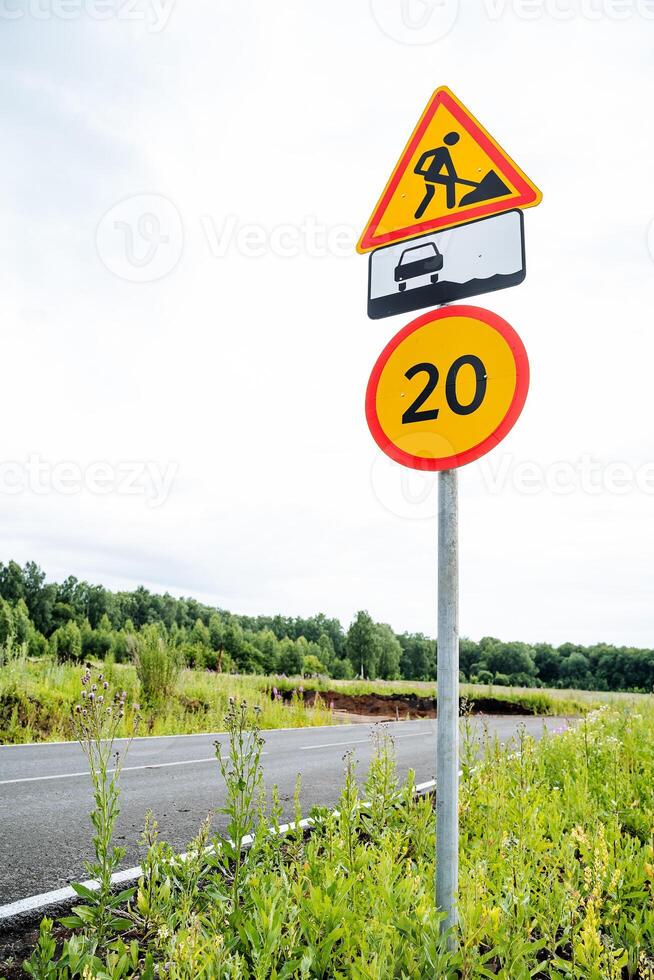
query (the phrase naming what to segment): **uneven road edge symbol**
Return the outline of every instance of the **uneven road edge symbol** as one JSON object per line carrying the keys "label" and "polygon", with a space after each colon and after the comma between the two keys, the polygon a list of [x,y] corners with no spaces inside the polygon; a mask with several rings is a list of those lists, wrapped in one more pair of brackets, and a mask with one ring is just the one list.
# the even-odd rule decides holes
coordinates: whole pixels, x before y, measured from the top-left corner
{"label": "uneven road edge symbol", "polygon": [[511,209],[535,206],[542,200],[541,192],[481,124],[446,86],[441,86],[434,92],[398,161],[357,245],[357,251],[364,253],[384,245]]}
{"label": "uneven road edge symbol", "polygon": [[525,281],[526,264],[523,211],[515,209],[381,247],[368,254],[369,266],[367,313],[370,318],[375,319],[436,307],[458,301],[467,301],[476,296],[517,285]]}
{"label": "uneven road edge symbol", "polygon": [[366,418],[372,435],[379,448],[394,461],[413,469],[436,471],[456,468],[476,460],[497,446],[510,431],[520,415],[525,403],[529,386],[529,365],[526,350],[516,331],[497,314],[476,306],[456,305],[425,313],[411,322],[390,340],[375,363],[367,387],[365,405]]}

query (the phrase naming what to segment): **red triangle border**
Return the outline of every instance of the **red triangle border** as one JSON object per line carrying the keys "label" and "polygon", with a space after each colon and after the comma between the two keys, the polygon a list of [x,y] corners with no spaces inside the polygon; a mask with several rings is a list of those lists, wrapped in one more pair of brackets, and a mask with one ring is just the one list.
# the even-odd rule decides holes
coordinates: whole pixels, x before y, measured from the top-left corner
{"label": "red triangle border", "polygon": [[[516,208],[529,206],[537,199],[538,194],[515,168],[508,157],[499,149],[466,111],[444,90],[438,90],[396,167],[383,195],[370,220],[360,243],[361,250],[366,251],[394,242],[456,224],[461,224],[478,218]],[[447,215],[410,225],[405,228],[379,235],[375,235],[379,223],[426,130],[440,105],[444,106],[484,151],[500,171],[518,190],[519,194],[490,201],[451,217]]]}

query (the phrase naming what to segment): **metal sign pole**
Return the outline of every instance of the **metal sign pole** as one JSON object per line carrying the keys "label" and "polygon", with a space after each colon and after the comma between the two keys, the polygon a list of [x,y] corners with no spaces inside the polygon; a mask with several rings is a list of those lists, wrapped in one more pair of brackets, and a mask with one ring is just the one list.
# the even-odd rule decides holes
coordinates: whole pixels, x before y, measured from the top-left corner
{"label": "metal sign pole", "polygon": [[456,945],[455,927],[457,922],[458,858],[459,710],[458,564],[458,492],[457,469],[440,471],[438,502],[438,615],[437,692],[436,871],[436,906],[446,914],[441,927],[443,932],[449,931],[448,947],[453,950]]}

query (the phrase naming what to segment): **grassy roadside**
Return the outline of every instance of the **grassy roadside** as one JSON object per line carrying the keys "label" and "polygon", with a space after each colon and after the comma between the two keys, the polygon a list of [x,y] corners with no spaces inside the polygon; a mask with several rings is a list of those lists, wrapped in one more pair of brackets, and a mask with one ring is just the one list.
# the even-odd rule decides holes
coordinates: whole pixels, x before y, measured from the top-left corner
{"label": "grassy roadside", "polygon": [[[230,697],[261,705],[260,725],[265,729],[337,724],[343,719],[329,710],[329,697],[314,707],[306,706],[300,693],[286,699],[274,698],[274,691],[291,693],[303,688],[324,692],[334,691],[353,696],[402,694],[433,698],[435,685],[425,682],[399,681],[340,681],[324,678],[296,678],[222,674],[185,668],[179,675],[173,693],[154,708],[142,704],[140,733],[153,735],[190,733],[223,730]],[[70,738],[70,713],[80,696],[80,665],[58,663],[49,658],[34,659],[16,658],[0,668],[0,742],[10,744],[39,741],[64,740]],[[461,685],[462,696],[473,702],[488,698],[518,706],[527,713],[543,715],[582,715],[604,701],[646,699],[647,695],[628,695],[473,685]],[[126,691],[129,705],[142,700],[135,667],[123,664],[100,664],[110,683]],[[132,719],[128,709],[120,734],[129,730]]]}
{"label": "grassy roadside", "polygon": [[[264,678],[212,673],[187,669],[181,671],[172,694],[155,706],[141,705],[139,735],[180,734],[223,730],[230,697],[239,702],[244,699],[261,707],[260,722],[264,729],[326,725],[339,722],[325,706],[307,707],[299,695],[286,702],[271,699]],[[0,669],[0,743],[12,744],[29,742],[71,739],[71,712],[80,698],[82,672],[79,665],[62,664],[43,658],[35,661],[16,659]],[[111,686],[125,691],[127,695],[126,713],[117,734],[125,735],[132,729],[134,706],[142,698],[135,668],[131,665],[99,664]]]}
{"label": "grassy roadside", "polygon": [[[494,697],[512,698],[518,695],[543,695],[553,701],[571,701],[595,708],[604,703],[613,703],[617,701],[631,701],[650,698],[647,694],[624,692],[602,692],[573,689],[510,687],[494,685],[461,683],[461,691],[469,698],[486,696],[490,691]],[[356,694],[373,692],[382,693],[413,693],[423,696],[433,695],[435,684],[430,681],[396,680],[340,680],[318,678],[319,690],[333,687],[348,693]]]}
{"label": "grassy roadside", "polygon": [[[434,825],[432,801],[414,799],[410,783],[397,789],[392,742],[379,731],[376,753],[364,787],[368,805],[362,807],[355,780],[355,760],[347,754],[339,814],[319,812],[316,828],[307,840],[297,833],[283,840],[262,831],[279,811],[266,812],[258,796],[261,783],[256,734],[235,726],[229,765],[223,767],[230,827],[242,832],[258,826],[253,847],[236,863],[234,850],[216,838],[217,855],[204,850],[211,833],[204,827],[184,863],[150,831],[143,877],[134,896],[125,898],[114,925],[99,932],[87,925],[98,917],[98,909],[87,911],[66,942],[56,941],[46,920],[30,975],[55,980],[80,976],[151,979],[163,972],[173,980],[201,977],[307,980],[332,977],[378,980],[394,977],[480,978],[497,976],[508,980],[586,978],[593,980],[654,980],[654,742],[652,701],[635,705],[606,706],[566,733],[537,743],[522,734],[510,755],[491,741],[484,746],[482,764],[476,762],[477,745],[469,737],[464,745],[461,808],[460,942],[458,951],[449,953],[438,936],[438,916],[433,907]],[[245,801],[240,786],[250,787]]]}
{"label": "grassy roadside", "polygon": [[[632,699],[647,695],[606,695],[583,691],[523,688],[511,688],[502,686],[462,684],[460,690],[461,696],[473,704],[487,698],[521,706],[527,713],[541,715],[582,715],[603,703],[609,703],[614,697]],[[301,680],[297,678],[275,678],[274,682],[280,690],[290,690],[302,683],[304,687],[323,692],[335,691],[354,696],[362,696],[374,694],[389,697],[393,695],[415,695],[421,697],[434,697],[438,690],[433,682],[426,682],[402,680],[395,681],[335,680],[328,678],[314,678]]]}

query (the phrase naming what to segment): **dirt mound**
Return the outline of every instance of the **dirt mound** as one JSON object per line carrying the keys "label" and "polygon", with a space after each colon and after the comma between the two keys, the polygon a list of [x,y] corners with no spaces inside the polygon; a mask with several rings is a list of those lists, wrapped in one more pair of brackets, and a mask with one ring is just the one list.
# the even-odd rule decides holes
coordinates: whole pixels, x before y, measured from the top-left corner
{"label": "dirt mound", "polygon": [[[411,694],[372,694],[350,695],[337,690],[319,691],[307,689],[302,692],[306,705],[313,705],[317,696],[327,706],[336,710],[364,716],[396,720],[405,720],[409,718],[435,718],[437,714],[437,699]],[[483,697],[473,701],[461,702],[462,710],[476,714],[529,715],[535,713],[524,706],[507,700],[489,697]],[[282,692],[283,700],[290,700],[293,692],[286,691]]]}

